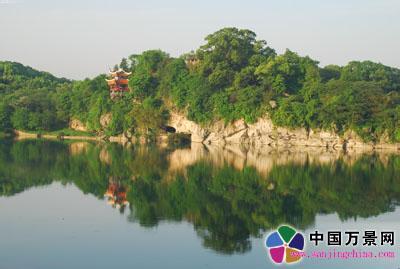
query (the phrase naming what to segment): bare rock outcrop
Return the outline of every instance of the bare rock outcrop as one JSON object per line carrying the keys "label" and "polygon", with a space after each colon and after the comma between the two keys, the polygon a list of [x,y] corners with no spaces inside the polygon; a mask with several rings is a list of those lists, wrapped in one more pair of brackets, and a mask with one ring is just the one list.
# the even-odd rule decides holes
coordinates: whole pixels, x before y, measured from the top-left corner
{"label": "bare rock outcrop", "polygon": [[209,130],[208,132],[207,129],[203,128],[198,124],[193,121],[189,120],[184,116],[176,113],[171,113],[170,121],[168,125],[174,127],[177,133],[191,134],[191,140],[194,142],[203,142],[209,134]]}
{"label": "bare rock outcrop", "polygon": [[86,125],[79,120],[77,119],[71,119],[69,123],[69,128],[73,130],[86,132],[87,130],[87,129]]}
{"label": "bare rock outcrop", "polygon": [[111,122],[112,118],[112,114],[110,113],[106,113],[102,115],[101,114],[100,120],[100,124],[103,128],[107,128]]}
{"label": "bare rock outcrop", "polygon": [[226,124],[222,121],[217,121],[207,126],[202,126],[188,119],[183,115],[173,112],[170,118],[169,125],[175,128],[177,133],[190,134],[192,142],[199,142],[208,145],[247,144],[245,145],[260,146],[267,145],[273,147],[293,147],[297,146],[316,147],[324,147],[338,150],[343,149],[358,149],[369,150],[385,148],[396,150],[400,150],[400,143],[394,144],[390,142],[387,136],[382,138],[378,143],[365,142],[353,131],[348,131],[342,136],[332,131],[321,130],[317,129],[313,130],[307,130],[304,128],[299,128],[293,129],[274,126],[271,119],[265,117],[259,119],[254,123],[248,124],[242,119]]}

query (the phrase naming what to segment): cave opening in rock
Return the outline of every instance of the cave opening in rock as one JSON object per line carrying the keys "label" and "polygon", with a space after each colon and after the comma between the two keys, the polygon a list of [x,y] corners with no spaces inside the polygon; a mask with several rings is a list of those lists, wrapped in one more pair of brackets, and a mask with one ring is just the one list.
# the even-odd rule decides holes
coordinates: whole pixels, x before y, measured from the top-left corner
{"label": "cave opening in rock", "polygon": [[175,128],[171,126],[165,125],[166,126],[162,126],[161,129],[168,133],[176,133],[176,129]]}

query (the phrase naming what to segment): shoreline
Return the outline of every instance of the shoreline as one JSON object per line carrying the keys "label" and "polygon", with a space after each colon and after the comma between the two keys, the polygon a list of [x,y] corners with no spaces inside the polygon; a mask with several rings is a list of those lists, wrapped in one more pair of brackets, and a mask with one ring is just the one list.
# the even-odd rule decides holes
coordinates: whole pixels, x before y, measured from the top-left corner
{"label": "shoreline", "polygon": [[348,130],[343,134],[339,134],[333,131],[321,129],[307,129],[303,127],[293,128],[276,126],[269,117],[261,117],[255,122],[251,123],[247,123],[242,119],[237,120],[227,123],[221,120],[214,122],[208,126],[203,126],[189,119],[184,115],[176,112],[171,114],[168,125],[174,128],[177,133],[190,134],[192,142],[197,142],[209,145],[234,145],[256,147],[261,147],[268,146],[274,148],[288,148],[299,147],[322,148],[347,151],[352,150],[362,150],[367,151],[382,150],[388,150],[400,153],[400,143],[394,143],[389,140],[387,135],[383,135],[377,142],[365,141],[352,130]]}
{"label": "shoreline", "polygon": [[[196,141],[191,141],[191,145],[202,145],[206,147],[218,147],[230,149],[235,148],[247,150],[267,150],[300,151],[306,149],[312,150],[325,149],[326,151],[343,152],[357,152],[359,153],[384,152],[400,154],[400,150],[397,146],[397,144],[393,144],[392,147],[366,147],[361,145],[359,146],[348,148],[334,147],[330,147],[315,145],[274,145],[262,144],[234,143],[207,143]],[[115,136],[107,137],[107,139],[97,136],[89,136],[79,135],[75,136],[71,135],[67,135],[63,136],[50,134],[39,134],[26,132],[14,129],[13,133],[15,140],[34,139],[63,140],[95,141],[100,142],[105,142],[125,144],[129,143],[136,144],[136,143],[143,144],[152,143],[143,139],[138,139],[134,137],[130,138],[130,139],[124,136]],[[163,144],[168,143],[168,138],[164,135],[159,135],[154,142],[155,143]]]}
{"label": "shoreline", "polygon": [[98,141],[104,141],[101,137],[95,136],[87,136],[81,135],[77,136],[65,135],[42,134],[31,133],[23,131],[18,130],[14,130],[13,133],[14,135],[17,140],[30,139],[36,139],[41,138],[55,140],[77,140]]}

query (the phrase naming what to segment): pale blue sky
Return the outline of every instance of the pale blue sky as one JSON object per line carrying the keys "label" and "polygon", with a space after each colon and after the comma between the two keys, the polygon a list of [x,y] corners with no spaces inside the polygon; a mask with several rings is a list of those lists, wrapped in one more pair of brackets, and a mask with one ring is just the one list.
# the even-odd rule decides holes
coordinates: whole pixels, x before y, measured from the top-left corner
{"label": "pale blue sky", "polygon": [[0,0],[0,60],[13,60],[62,76],[77,79],[94,76],[105,72],[123,57],[149,49],[161,49],[175,56],[194,50],[204,43],[203,39],[206,35],[226,26],[232,26],[251,29],[258,34],[258,38],[266,40],[270,46],[281,52],[287,48],[320,61],[322,65],[333,63],[342,65],[351,60],[372,60],[400,68],[400,1],[396,0],[255,0],[238,1],[234,0],[204,0],[200,1],[180,0],[148,0],[144,1],[112,0]]}

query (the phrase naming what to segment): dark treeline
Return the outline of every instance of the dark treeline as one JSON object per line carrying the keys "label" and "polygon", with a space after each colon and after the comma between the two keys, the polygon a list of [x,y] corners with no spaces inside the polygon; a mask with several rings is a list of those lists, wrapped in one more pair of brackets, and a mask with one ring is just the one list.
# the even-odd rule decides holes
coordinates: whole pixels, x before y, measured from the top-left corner
{"label": "dark treeline", "polygon": [[[39,72],[16,63],[0,62],[0,129],[15,128],[24,130],[45,131],[66,128],[71,118],[80,119],[92,133],[102,132],[108,135],[120,134],[124,131],[154,133],[163,122],[167,120],[169,111],[179,110],[198,123],[205,124],[222,119],[227,122],[241,118],[253,123],[258,117],[267,115],[279,126],[329,129],[341,133],[351,129],[355,131],[366,141],[377,141],[383,134],[392,141],[400,142],[400,70],[369,61],[359,62],[354,61],[345,66],[330,65],[323,67],[318,66],[318,62],[308,57],[303,57],[289,50],[279,55],[262,40],[258,40],[252,31],[233,28],[224,28],[206,37],[206,43],[195,51],[174,59],[161,50],[152,50],[125,58],[116,66],[134,72],[129,81],[131,90],[122,100],[110,101],[104,75],[81,81],[71,81],[56,78],[47,73]],[[112,122],[104,128],[100,123],[100,116],[112,112]]]}
{"label": "dark treeline", "polygon": [[337,213],[342,220],[354,218],[376,216],[385,212],[393,211],[400,201],[400,156],[389,156],[383,161],[376,155],[363,156],[350,164],[341,159],[330,163],[318,164],[314,162],[302,164],[288,163],[274,166],[268,174],[263,176],[250,166],[238,171],[228,164],[217,166],[206,158],[175,172],[171,172],[169,158],[172,149],[159,149],[155,147],[139,147],[125,148],[116,144],[92,144],[80,142],[69,144],[65,143],[39,140],[15,142],[0,140],[0,196],[11,196],[33,187],[48,185],[55,181],[64,184],[73,184],[86,194],[90,194],[102,199],[110,184],[118,182],[126,193],[129,206],[120,210],[126,210],[128,221],[136,222],[145,227],[153,227],[164,221],[186,221],[192,224],[205,246],[222,253],[247,252],[251,247],[250,238],[261,235],[267,230],[284,223],[291,224],[303,230],[313,225],[317,214]]}

